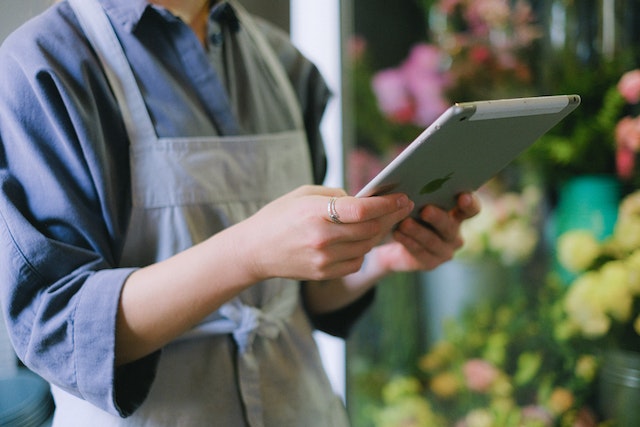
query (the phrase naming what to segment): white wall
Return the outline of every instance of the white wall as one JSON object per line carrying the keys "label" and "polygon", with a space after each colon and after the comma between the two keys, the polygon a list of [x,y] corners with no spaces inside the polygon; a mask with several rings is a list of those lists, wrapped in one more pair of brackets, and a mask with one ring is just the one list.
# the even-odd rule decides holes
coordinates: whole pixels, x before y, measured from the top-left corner
{"label": "white wall", "polygon": [[54,0],[0,0],[0,41],[1,41],[21,24],[28,19],[44,10],[48,6],[52,4]]}
{"label": "white wall", "polygon": [[[322,131],[326,146],[329,165],[326,186],[343,187],[343,161],[341,87],[342,68],[341,57],[341,9],[339,0],[291,0],[291,37],[294,43],[305,55],[317,65],[334,95],[328,106],[322,124]],[[319,333],[316,336],[327,371],[335,391],[344,399],[346,386],[345,341]]]}

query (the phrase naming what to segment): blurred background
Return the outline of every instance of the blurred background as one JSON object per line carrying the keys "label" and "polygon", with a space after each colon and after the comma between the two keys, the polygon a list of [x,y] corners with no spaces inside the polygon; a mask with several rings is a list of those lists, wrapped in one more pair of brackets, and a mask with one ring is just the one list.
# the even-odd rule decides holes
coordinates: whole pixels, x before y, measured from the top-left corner
{"label": "blurred background", "polygon": [[[345,399],[354,427],[456,426],[461,427],[540,426],[640,426],[640,236],[640,204],[637,152],[640,148],[640,70],[640,0],[324,0],[273,1],[241,0],[246,7],[289,31],[296,45],[319,65],[335,95],[323,125],[332,167],[326,184],[358,190],[452,102],[575,92],[582,97],[582,106],[479,191],[484,212],[464,227],[465,246],[452,261],[429,273],[396,275],[379,284],[376,301],[346,342],[317,336],[335,389]],[[1,0],[0,39],[51,2],[40,0]],[[9,375],[13,375],[17,360],[9,354]]]}

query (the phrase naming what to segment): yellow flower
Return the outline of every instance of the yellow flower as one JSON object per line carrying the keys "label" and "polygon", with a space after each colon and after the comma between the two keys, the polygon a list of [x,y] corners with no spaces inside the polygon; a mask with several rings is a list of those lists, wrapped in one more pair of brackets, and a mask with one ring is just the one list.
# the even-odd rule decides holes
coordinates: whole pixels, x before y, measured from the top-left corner
{"label": "yellow flower", "polygon": [[600,253],[600,246],[593,234],[586,230],[571,230],[561,235],[558,241],[558,258],[562,266],[568,270],[574,272],[580,272],[585,270],[593,263]]}
{"label": "yellow flower", "polygon": [[600,283],[598,291],[600,295],[602,307],[615,319],[621,322],[627,322],[630,318],[632,309],[633,299],[629,286],[629,275],[624,263],[621,261],[612,261],[605,264],[600,271]]}
{"label": "yellow flower", "polygon": [[460,389],[460,380],[454,373],[450,372],[444,372],[437,375],[431,380],[430,385],[431,391],[440,398],[447,399],[454,397]]}
{"label": "yellow flower", "polygon": [[548,406],[551,412],[558,415],[563,413],[569,410],[573,406],[575,399],[573,394],[570,390],[560,387],[556,387],[553,391],[549,399]]}
{"label": "yellow flower", "polygon": [[591,382],[595,377],[598,370],[598,365],[597,361],[595,357],[591,355],[581,355],[576,362],[575,371],[576,376],[582,379],[587,382]]}
{"label": "yellow flower", "polygon": [[607,288],[601,286],[600,274],[597,272],[587,272],[576,279],[571,286],[564,300],[565,308],[571,322],[575,325],[587,336],[594,338],[602,336],[609,331],[611,320],[606,314],[606,309],[602,303],[603,301],[602,290]]}
{"label": "yellow flower", "polygon": [[627,219],[620,219],[616,224],[614,232],[614,242],[624,250],[632,250],[640,246],[640,221],[636,218],[629,218]]}
{"label": "yellow flower", "polygon": [[634,250],[640,246],[640,191],[637,191],[625,197],[620,205],[618,221],[617,221],[614,232],[614,239],[616,243],[626,250]]}
{"label": "yellow flower", "polygon": [[445,341],[440,341],[434,345],[430,352],[420,358],[418,365],[421,370],[428,373],[438,370],[448,365],[455,355],[455,348],[452,343]]}
{"label": "yellow flower", "polygon": [[386,403],[391,404],[409,396],[417,395],[422,389],[420,382],[416,378],[410,377],[397,377],[384,386],[382,393],[383,398]]}
{"label": "yellow flower", "polygon": [[635,295],[640,295],[640,250],[635,250],[625,261],[628,271],[629,276],[628,278],[630,291]]}

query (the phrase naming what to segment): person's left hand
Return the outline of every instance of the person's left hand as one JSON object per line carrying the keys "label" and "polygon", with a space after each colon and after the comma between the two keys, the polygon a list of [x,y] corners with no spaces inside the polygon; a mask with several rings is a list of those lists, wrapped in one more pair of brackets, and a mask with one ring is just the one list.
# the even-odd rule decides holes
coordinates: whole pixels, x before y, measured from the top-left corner
{"label": "person's left hand", "polygon": [[411,218],[406,219],[399,223],[393,234],[393,241],[377,247],[375,256],[378,262],[383,269],[396,272],[405,271],[430,270],[451,259],[455,253],[463,244],[463,240],[460,234],[460,226],[463,221],[476,215],[480,210],[480,205],[477,199],[470,193],[464,193],[458,197],[457,206],[447,212],[434,206],[426,206],[420,213],[420,218],[424,223]]}

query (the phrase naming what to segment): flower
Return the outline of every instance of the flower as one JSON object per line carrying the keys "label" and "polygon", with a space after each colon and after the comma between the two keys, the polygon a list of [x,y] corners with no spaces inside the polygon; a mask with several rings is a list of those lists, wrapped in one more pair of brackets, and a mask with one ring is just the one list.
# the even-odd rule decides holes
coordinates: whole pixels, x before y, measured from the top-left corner
{"label": "flower", "polygon": [[[420,400],[437,424],[423,424],[454,427],[488,426],[523,427],[581,426],[596,427],[596,418],[586,405],[596,388],[599,362],[595,349],[575,336],[562,340],[556,339],[553,326],[564,320],[562,300],[568,289],[550,281],[535,291],[522,286],[510,286],[507,294],[469,308],[459,321],[446,330],[444,339],[430,348],[418,361],[419,372],[411,376],[412,382],[393,377],[383,389],[383,398],[375,412],[380,414],[396,413],[395,423],[374,422],[375,427],[398,427],[415,424],[415,408]],[[408,398],[414,399],[412,409],[405,407],[403,416],[397,415],[400,407],[396,401]],[[408,393],[393,392],[400,397],[389,402],[387,388],[412,391]]]}
{"label": "flower", "polygon": [[460,258],[475,259],[487,257],[497,258],[502,264],[511,266],[522,264],[530,259],[537,246],[540,239],[540,233],[538,227],[542,194],[539,188],[535,186],[526,186],[520,191],[504,191],[495,185],[499,179],[494,179],[476,192],[483,208],[478,215],[462,224],[461,233],[465,242],[463,248],[456,254]]}
{"label": "flower", "polygon": [[434,46],[421,43],[412,48],[407,58],[399,67],[384,69],[375,74],[372,80],[372,87],[377,99],[378,106],[383,113],[390,121],[402,124],[411,123],[417,126],[425,127],[432,123],[450,104],[444,96],[443,88],[447,85],[448,78],[442,67],[443,55],[441,51]]}
{"label": "flower", "polygon": [[[358,36],[352,38],[347,46],[352,74],[353,97],[357,101],[354,113],[356,144],[347,160],[349,172],[363,166],[363,160],[371,160],[372,166],[363,167],[370,171],[377,167],[376,160],[361,154],[362,150],[386,163],[430,124],[453,103],[467,100],[492,99],[523,95],[533,92],[533,77],[527,53],[541,33],[533,23],[534,16],[527,0],[518,0],[513,5],[507,0],[439,0],[434,7],[430,7],[431,0],[425,0],[425,12],[429,21],[445,21],[444,26],[436,26],[430,34],[425,34],[425,40],[416,41],[410,48],[405,59],[395,66],[375,69],[364,39]],[[354,193],[362,188],[364,179],[360,173],[354,182],[348,181],[349,191]],[[508,231],[518,238],[524,230],[516,226]]]}
{"label": "flower", "polygon": [[[614,234],[603,242],[597,242],[584,231],[569,231],[561,237],[561,243],[571,241],[582,241],[587,243],[568,245],[561,249],[560,261],[564,267],[580,272],[569,288],[563,301],[566,317],[571,324],[573,333],[594,340],[613,340],[616,345],[626,345],[633,346],[640,338],[640,332],[637,327],[640,309],[640,191],[636,191],[624,198],[619,207],[618,219],[614,229]],[[582,260],[578,262],[570,253],[578,253],[588,245],[589,256],[582,255]]]}
{"label": "flower", "polygon": [[453,83],[447,90],[449,98],[457,102],[461,101],[502,98],[514,95],[521,96],[532,91],[533,72],[527,61],[528,53],[533,46],[533,42],[541,36],[541,32],[535,23],[535,19],[531,6],[527,1],[519,0],[512,3],[507,0],[441,0],[430,7],[430,20],[435,41],[449,57],[449,68]]}
{"label": "flower", "polygon": [[578,230],[563,234],[558,240],[558,254],[559,260],[566,269],[572,272],[578,272],[583,271],[591,265],[599,255],[600,251],[599,243],[593,234],[587,230],[578,229]]}
{"label": "flower", "polygon": [[484,360],[478,359],[472,359],[463,364],[463,371],[467,388],[472,391],[483,393],[488,392],[498,377],[500,372],[490,363]]}
{"label": "flower", "polygon": [[449,399],[455,396],[460,389],[460,383],[457,376],[451,372],[442,372],[433,377],[430,383],[430,388],[435,395],[443,399]]}
{"label": "flower", "polygon": [[[616,147],[616,168],[618,176],[624,180],[629,181],[634,177],[636,154],[640,149],[640,118],[637,117],[625,116],[616,124],[614,131]],[[640,69],[635,69],[624,74],[619,81],[617,85],[617,89],[623,99],[629,104],[637,105],[640,101]]]}
{"label": "flower", "polygon": [[575,401],[575,397],[571,391],[565,388],[561,387],[556,387],[553,391],[549,399],[548,405],[550,410],[552,414],[561,414],[568,411],[573,405]]}
{"label": "flower", "polygon": [[633,104],[637,104],[640,100],[640,70],[634,70],[628,72],[623,75],[617,85],[618,90],[627,103]]}

